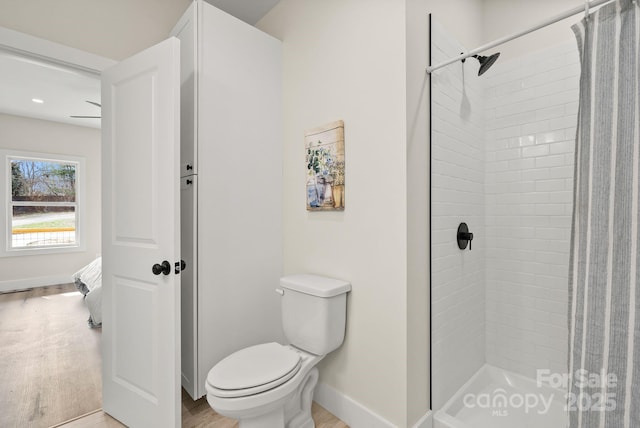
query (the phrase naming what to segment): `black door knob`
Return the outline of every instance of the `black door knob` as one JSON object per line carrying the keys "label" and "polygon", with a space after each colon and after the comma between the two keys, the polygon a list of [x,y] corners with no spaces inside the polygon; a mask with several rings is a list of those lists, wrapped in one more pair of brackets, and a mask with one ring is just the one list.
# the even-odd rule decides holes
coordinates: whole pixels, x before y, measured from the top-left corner
{"label": "black door knob", "polygon": [[160,275],[161,273],[165,275],[169,275],[171,271],[171,265],[169,262],[165,260],[160,264],[154,264],[152,268],[152,271],[154,275]]}

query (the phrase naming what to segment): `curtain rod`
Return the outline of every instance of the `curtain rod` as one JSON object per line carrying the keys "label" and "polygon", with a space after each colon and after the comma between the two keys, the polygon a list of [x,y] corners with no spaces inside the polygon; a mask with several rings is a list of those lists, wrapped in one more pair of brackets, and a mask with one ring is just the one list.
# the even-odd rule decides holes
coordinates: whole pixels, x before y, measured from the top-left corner
{"label": "curtain rod", "polygon": [[[427,67],[426,71],[429,75],[434,71],[458,61],[462,60],[487,50],[523,36],[555,23],[557,22],[585,11],[585,6],[581,5],[564,12],[534,26],[526,30],[515,33],[493,41],[470,51],[436,65]],[[594,0],[588,3],[588,8],[593,8],[614,1],[612,0]]]}

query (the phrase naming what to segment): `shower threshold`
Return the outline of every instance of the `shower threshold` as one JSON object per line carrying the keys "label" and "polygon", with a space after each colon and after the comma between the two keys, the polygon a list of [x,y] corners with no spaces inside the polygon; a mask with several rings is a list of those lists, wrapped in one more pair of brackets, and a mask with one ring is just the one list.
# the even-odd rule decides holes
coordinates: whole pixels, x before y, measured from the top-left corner
{"label": "shower threshold", "polygon": [[565,391],[545,385],[538,385],[536,380],[485,364],[441,409],[435,412],[434,428],[540,428],[566,428],[568,418],[565,409],[566,400]]}

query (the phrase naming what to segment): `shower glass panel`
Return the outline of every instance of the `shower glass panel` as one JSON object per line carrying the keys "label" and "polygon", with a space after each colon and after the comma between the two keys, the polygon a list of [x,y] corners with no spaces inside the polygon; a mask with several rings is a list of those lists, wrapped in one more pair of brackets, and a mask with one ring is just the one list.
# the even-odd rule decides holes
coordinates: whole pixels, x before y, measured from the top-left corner
{"label": "shower glass panel", "polygon": [[[568,29],[566,42],[514,56],[502,55],[482,76],[478,76],[478,61],[459,62],[435,71],[431,76],[432,303],[432,398],[437,424],[442,427],[454,427],[457,419],[475,427],[543,426],[565,428],[565,388],[552,380],[567,373],[567,285],[573,192],[574,152],[579,90],[579,56],[571,33]],[[431,63],[436,64],[467,50],[433,17],[431,27]],[[471,246],[461,251],[457,241],[458,226],[464,222],[473,236]]]}

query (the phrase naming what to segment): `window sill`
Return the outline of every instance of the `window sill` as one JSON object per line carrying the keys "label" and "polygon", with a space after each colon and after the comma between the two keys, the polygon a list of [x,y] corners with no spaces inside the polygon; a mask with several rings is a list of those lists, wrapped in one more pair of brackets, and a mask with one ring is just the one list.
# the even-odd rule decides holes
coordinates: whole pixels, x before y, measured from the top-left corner
{"label": "window sill", "polygon": [[7,250],[0,252],[0,258],[7,257],[22,257],[31,256],[50,255],[57,254],[74,253],[85,252],[86,248],[83,246],[70,246],[66,247],[36,248],[22,249],[17,249]]}

